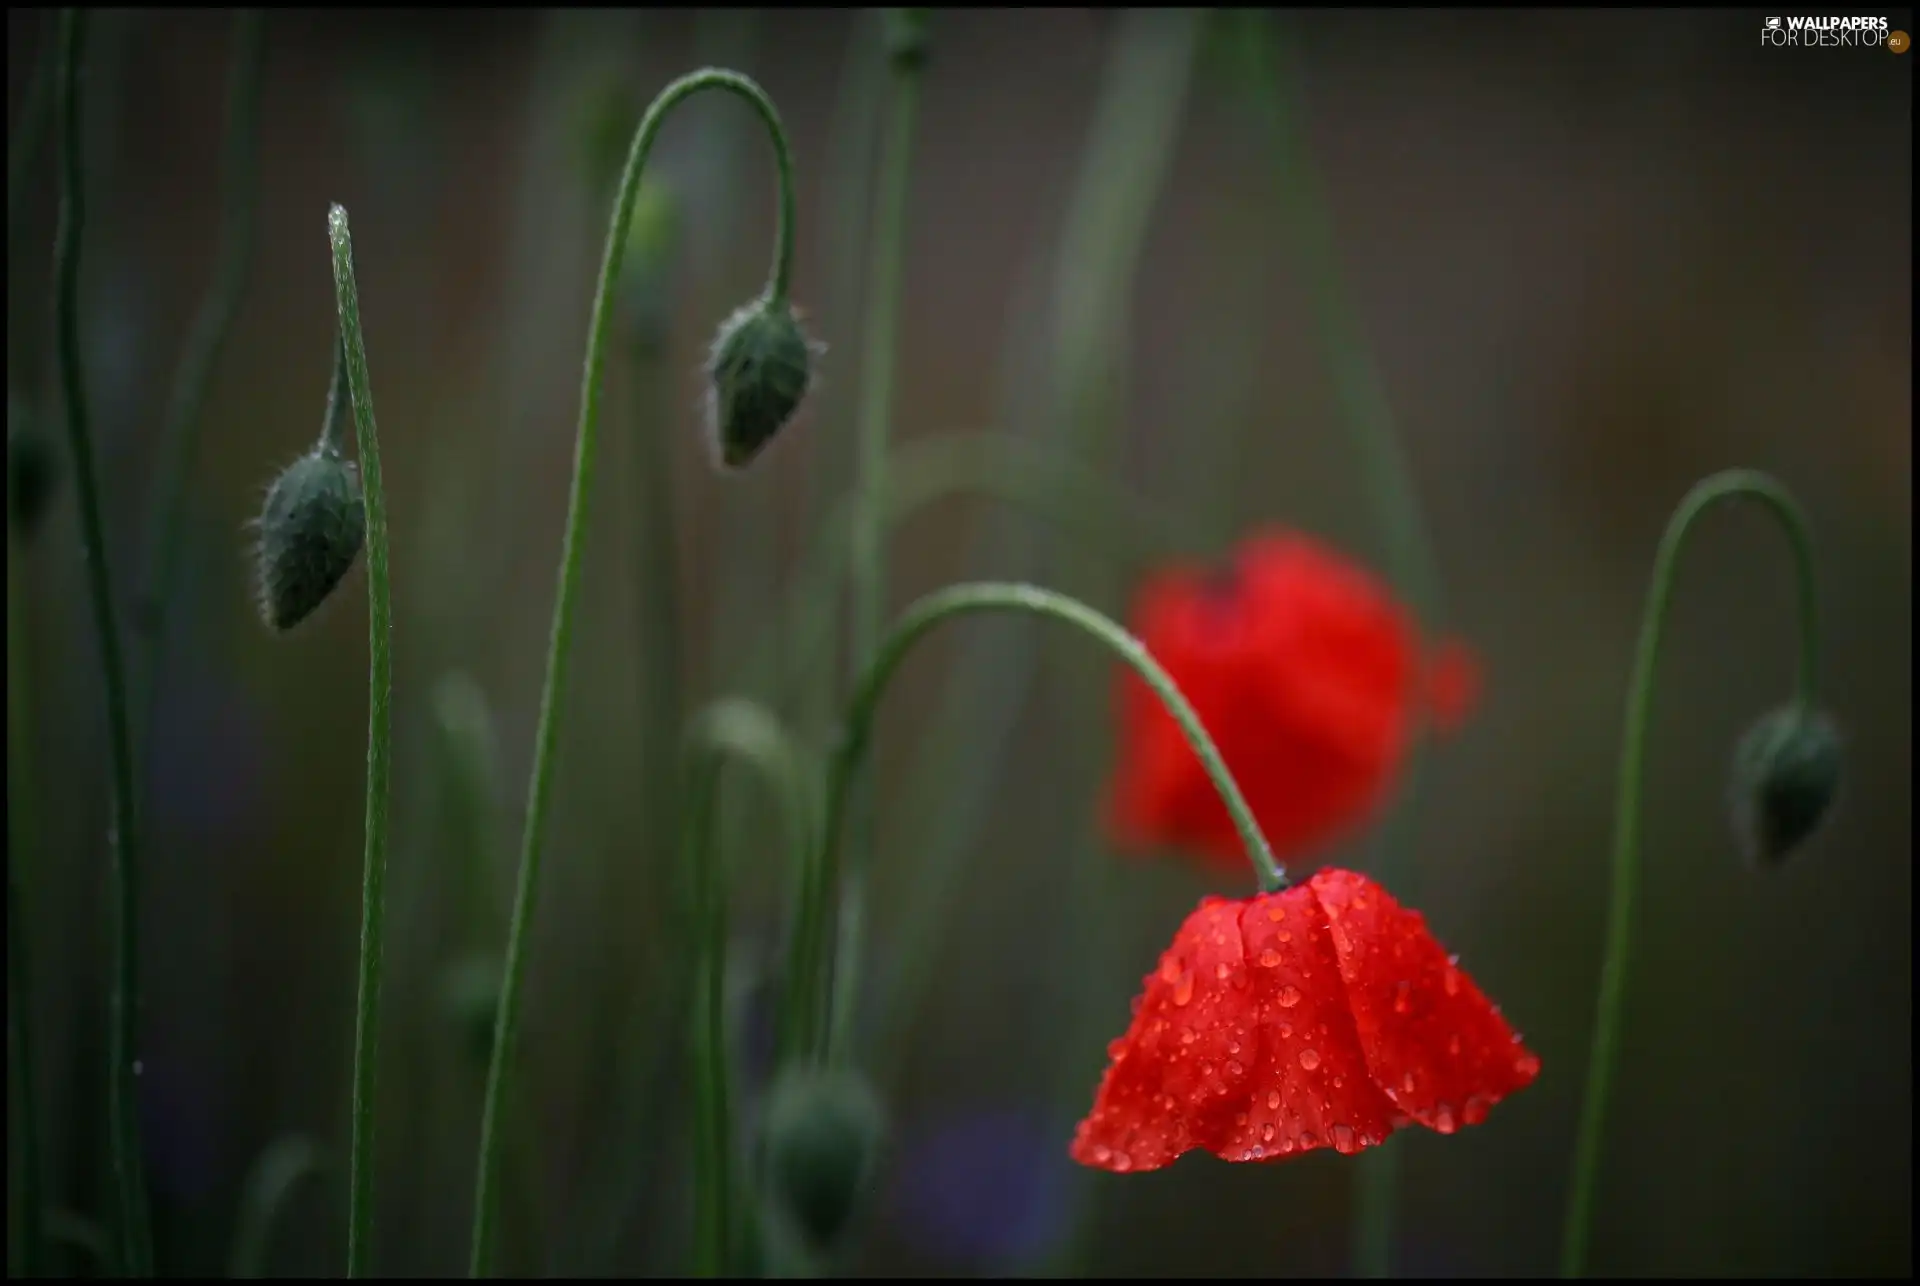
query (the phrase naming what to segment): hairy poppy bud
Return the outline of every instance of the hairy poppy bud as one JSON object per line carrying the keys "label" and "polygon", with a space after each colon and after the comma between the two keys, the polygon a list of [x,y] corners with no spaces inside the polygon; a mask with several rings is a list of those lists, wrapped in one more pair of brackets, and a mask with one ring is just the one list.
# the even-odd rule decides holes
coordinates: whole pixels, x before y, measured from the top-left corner
{"label": "hairy poppy bud", "polygon": [[792,1067],[779,1076],[767,1100],[762,1128],[769,1196],[778,1215],[814,1249],[829,1249],[847,1230],[872,1175],[884,1132],[883,1110],[864,1079],[852,1072]]}
{"label": "hairy poppy bud", "polygon": [[53,491],[58,465],[51,445],[35,425],[28,411],[9,397],[7,475],[9,520],[12,533],[23,540],[32,536],[45,512]]}
{"label": "hairy poppy bud", "polygon": [[258,524],[257,589],[261,617],[272,630],[289,631],[320,605],[349,570],[362,545],[365,532],[365,511],[356,467],[323,445],[290,465],[271,486]]}
{"label": "hairy poppy bud", "polygon": [[1772,711],[1755,724],[1738,744],[1732,768],[1730,798],[1735,830],[1747,862],[1761,869],[1775,868],[1821,825],[1837,793],[1841,771],[1841,744],[1836,728],[1826,715],[1805,705],[1795,704]]}
{"label": "hairy poppy bud", "polygon": [[735,312],[722,326],[714,342],[709,361],[710,385],[707,404],[709,444],[717,465],[729,469],[741,469],[751,462],[792,416],[808,391],[813,350],[788,304],[763,297]]}

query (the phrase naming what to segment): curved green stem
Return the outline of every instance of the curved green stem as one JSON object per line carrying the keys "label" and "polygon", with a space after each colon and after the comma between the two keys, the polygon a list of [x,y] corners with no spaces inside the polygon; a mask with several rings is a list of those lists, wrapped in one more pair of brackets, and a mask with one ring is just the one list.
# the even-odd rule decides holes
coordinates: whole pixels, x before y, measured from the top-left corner
{"label": "curved green stem", "polygon": [[654,101],[640,121],[627,159],[606,240],[592,314],[582,380],[581,405],[559,577],[529,789],[506,962],[481,1122],[470,1261],[470,1274],[483,1277],[492,1269],[494,1220],[493,1193],[498,1165],[497,1129],[517,1027],[527,932],[536,900],[560,704],[564,690],[575,595],[583,550],[588,495],[593,478],[602,372],[613,293],[626,250],[628,226],[645,163],[664,120],[682,100],[703,89],[725,90],[753,105],[771,135],[779,174],[779,210],[774,258],[766,296],[775,305],[786,303],[791,272],[795,204],[790,152],[776,108],[755,82],[740,74],[708,68],[671,83]]}
{"label": "curved green stem", "polygon": [[390,748],[391,622],[387,524],[377,433],[353,266],[351,237],[346,210],[333,205],[328,223],[340,340],[351,395],[365,508],[370,670],[362,920],[355,1030],[347,1270],[349,1278],[366,1275],[371,1252],[374,1114],[382,963]]}
{"label": "curved green stem", "polygon": [[230,1279],[253,1279],[262,1276],[271,1232],[282,1207],[301,1179],[320,1172],[320,1152],[305,1136],[294,1135],[277,1140],[261,1155],[247,1177],[243,1191],[242,1204],[227,1274]]}
{"label": "curved green stem", "polygon": [[79,338],[79,254],[84,215],[79,82],[86,35],[85,12],[69,9],[59,15],[60,73],[58,96],[62,191],[56,250],[56,346],[82,526],[82,535],[107,713],[111,767],[112,916],[115,947],[108,1049],[108,1096],[121,1263],[132,1277],[152,1276],[153,1269],[136,1100],[136,1051],[139,1011],[138,968],[138,851],[127,693],[120,636],[115,618],[100,499],[87,420]]}
{"label": "curved green stem", "polygon": [[1809,706],[1814,700],[1819,659],[1817,590],[1809,524],[1795,499],[1776,479],[1755,470],[1731,469],[1710,476],[1693,486],[1672,514],[1657,550],[1629,683],[1619,769],[1610,870],[1609,914],[1586,1088],[1583,1098],[1562,1247],[1561,1276],[1571,1278],[1584,1274],[1598,1180],[1600,1146],[1617,1055],[1639,861],[1641,791],[1656,664],[1680,552],[1698,517],[1717,502],[1741,496],[1759,500],[1780,523],[1788,538],[1797,568],[1799,639],[1798,697]]}
{"label": "curved green stem", "polygon": [[[982,430],[927,434],[894,445],[886,471],[881,521],[888,531],[946,498],[976,494],[1004,501],[1074,529],[1099,546],[1119,548],[1125,557],[1146,560],[1164,557],[1169,550],[1201,547],[1200,533],[1118,485],[1109,476],[1015,434]],[[800,693],[818,672],[831,639],[833,611],[848,571],[852,528],[864,497],[854,492],[841,495],[821,520],[818,534],[798,570],[784,610],[787,625],[779,637],[789,641],[781,651],[765,644],[762,664],[781,663],[785,672],[780,691]]]}
{"label": "curved green stem", "polygon": [[741,1232],[734,1222],[733,1125],[730,1105],[731,1065],[728,1050],[725,976],[727,905],[730,880],[713,842],[713,808],[721,769],[728,758],[740,760],[763,776],[786,818],[794,861],[789,875],[797,890],[805,881],[805,865],[812,850],[810,810],[798,755],[779,721],[758,704],[732,697],[709,706],[692,724],[688,738],[688,781],[682,828],[682,860],[693,897],[697,942],[693,1048],[695,1163],[695,1276],[712,1277],[729,1274],[734,1242]]}
{"label": "curved green stem", "polygon": [[[864,312],[865,350],[861,367],[862,393],[858,426],[858,487],[862,502],[852,541],[852,627],[849,652],[854,675],[870,662],[879,643],[886,604],[886,567],[883,542],[885,473],[896,358],[907,197],[924,59],[918,49],[903,53],[901,41],[911,42],[925,19],[903,9],[887,12],[893,84],[880,163],[869,294]],[[849,958],[858,952],[864,901],[864,859],[843,888],[841,953]],[[854,804],[855,847],[862,855],[870,855],[875,842],[876,800],[870,783],[857,794]],[[849,1021],[854,1007],[851,997],[834,1008],[841,1021]],[[858,967],[849,969],[841,976],[852,978]]]}
{"label": "curved green stem", "polygon": [[158,452],[161,470],[147,547],[150,563],[135,620],[145,659],[136,672],[144,686],[143,729],[150,729],[158,689],[166,610],[176,569],[185,492],[199,442],[202,407],[211,375],[228,336],[247,278],[254,241],[254,211],[257,194],[257,118],[261,84],[262,16],[258,10],[243,10],[236,14],[233,53],[228,87],[224,169],[225,192],[219,236],[220,258],[211,284],[186,339],[161,430]]}
{"label": "curved green stem", "polygon": [[950,618],[985,611],[1026,613],[1064,622],[1092,636],[1132,667],[1160,698],[1181,729],[1225,803],[1264,890],[1284,888],[1287,879],[1209,734],[1176,684],[1139,640],[1107,617],[1072,598],[1031,585],[983,582],[951,586],[923,597],[902,614],[857,686],[827,776],[825,815],[818,856],[808,869],[809,887],[803,892],[789,978],[789,1016],[796,1024],[788,1049],[820,1061],[832,1052],[825,1047],[826,1016],[820,1012],[832,994],[834,960],[825,952],[833,891],[837,884],[836,835],[848,791],[862,761],[882,691],[909,651],[933,627]]}

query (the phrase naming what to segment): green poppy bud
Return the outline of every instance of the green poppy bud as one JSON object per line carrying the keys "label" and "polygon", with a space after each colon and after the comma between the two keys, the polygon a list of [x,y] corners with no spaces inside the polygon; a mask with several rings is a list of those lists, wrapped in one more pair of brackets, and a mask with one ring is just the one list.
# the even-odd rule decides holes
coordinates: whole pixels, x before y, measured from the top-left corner
{"label": "green poppy bud", "polygon": [[780,1073],[766,1101],[761,1129],[770,1212],[809,1245],[819,1250],[829,1249],[841,1239],[857,1211],[873,1175],[884,1134],[884,1111],[863,1077],[851,1071],[798,1067]]}
{"label": "green poppy bud", "polygon": [[750,463],[792,417],[808,390],[813,349],[788,304],[764,297],[738,310],[721,327],[710,352],[707,421],[710,448],[718,467],[740,470]]}
{"label": "green poppy bud", "polygon": [[1730,799],[1736,835],[1748,863],[1763,870],[1777,867],[1818,828],[1830,810],[1839,788],[1842,762],[1841,743],[1835,726],[1825,714],[1798,703],[1769,712],[1743,737],[1736,750],[1730,779]]}
{"label": "green poppy bud", "polygon": [[48,507],[58,474],[58,461],[51,444],[35,424],[29,412],[11,397],[8,401],[8,454],[7,458],[8,514],[12,533],[23,540],[29,539],[35,532]]}
{"label": "green poppy bud", "polygon": [[271,486],[258,524],[257,591],[261,616],[269,628],[282,632],[292,629],[319,607],[349,570],[365,538],[365,511],[356,468],[324,445],[290,465]]}

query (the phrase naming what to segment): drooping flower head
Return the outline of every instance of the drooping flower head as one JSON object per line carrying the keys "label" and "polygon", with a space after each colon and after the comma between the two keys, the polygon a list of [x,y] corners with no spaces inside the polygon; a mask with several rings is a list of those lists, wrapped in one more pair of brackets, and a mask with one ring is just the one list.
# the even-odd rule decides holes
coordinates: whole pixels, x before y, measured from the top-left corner
{"label": "drooping flower head", "polygon": [[[1277,854],[1284,859],[1317,848],[1363,821],[1380,800],[1400,763],[1416,702],[1443,731],[1458,723],[1473,702],[1475,666],[1464,646],[1450,642],[1427,651],[1414,624],[1369,574],[1309,537],[1275,529],[1245,541],[1224,577],[1193,567],[1170,568],[1144,586],[1137,597],[1130,627],[1177,683],[1211,733]],[[1121,678],[1122,749],[1111,794],[1110,819],[1123,846],[1180,846],[1239,870],[1245,859],[1242,845],[1219,795],[1165,707],[1130,669]]]}
{"label": "drooping flower head", "polygon": [[1499,1012],[1430,935],[1423,920],[1361,874],[1330,868],[1285,891],[1236,900],[1208,896],[1186,920],[1145,985],[1128,1032],[1109,1046],[1110,1064],[1070,1150],[1079,1163],[1120,1173],[1156,1169],[1197,1147],[1230,1161],[1275,1160],[1327,1147],[1349,1154],[1380,1143],[1395,1129],[1413,1122],[1445,1134],[1480,1122],[1497,1101],[1532,1082],[1541,1066]]}

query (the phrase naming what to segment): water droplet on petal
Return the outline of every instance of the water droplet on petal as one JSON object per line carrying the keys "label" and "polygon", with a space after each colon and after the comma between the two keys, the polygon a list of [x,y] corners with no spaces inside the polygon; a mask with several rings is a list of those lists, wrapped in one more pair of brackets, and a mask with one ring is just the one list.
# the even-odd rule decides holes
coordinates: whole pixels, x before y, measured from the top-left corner
{"label": "water droplet on petal", "polygon": [[1273,1140],[1277,1129],[1273,1123],[1267,1123],[1262,1126],[1261,1132],[1263,1140],[1269,1142]]}
{"label": "water droplet on petal", "polygon": [[1126,1152],[1117,1152],[1113,1154],[1111,1165],[1116,1172],[1124,1173],[1130,1170],[1133,1166],[1132,1158]]}
{"label": "water droplet on petal", "polygon": [[1413,1074],[1409,1071],[1403,1075],[1401,1083],[1401,1089],[1402,1093],[1410,1095],[1414,1092],[1415,1086],[1415,1082]]}
{"label": "water droplet on petal", "polygon": [[1481,1124],[1487,1117],[1490,1104],[1486,1097],[1481,1095],[1472,1095],[1463,1105],[1461,1114],[1464,1125],[1473,1126]]}
{"label": "water droplet on petal", "polygon": [[1270,968],[1277,967],[1281,961],[1280,953],[1275,949],[1270,947],[1263,950],[1259,958],[1259,963],[1264,967]]}
{"label": "water droplet on petal", "polygon": [[1344,1123],[1331,1126],[1331,1133],[1333,1144],[1336,1150],[1344,1154],[1351,1154],[1359,1150],[1354,1130]]}
{"label": "water droplet on petal", "polygon": [[1310,1150],[1318,1145],[1318,1138],[1310,1131],[1302,1131],[1299,1140],[1299,1146],[1304,1150]]}
{"label": "water droplet on petal", "polygon": [[1270,1109],[1278,1109],[1281,1101],[1281,1094],[1276,1090],[1269,1090],[1267,1097],[1267,1104]]}
{"label": "water droplet on petal", "polygon": [[1175,987],[1173,995],[1174,1003],[1178,1006],[1185,1006],[1192,1000],[1193,990],[1193,980],[1190,973],[1182,973]]}
{"label": "water droplet on petal", "polygon": [[1095,1146],[1092,1155],[1097,1165],[1106,1165],[1112,1159],[1112,1153],[1110,1149],[1104,1146]]}
{"label": "water droplet on petal", "polygon": [[1302,994],[1299,988],[1291,984],[1285,984],[1278,994],[1278,1003],[1284,1008],[1291,1008],[1297,1005],[1302,999]]}
{"label": "water droplet on petal", "polygon": [[1404,1015],[1410,1012],[1411,1007],[1410,996],[1410,982],[1403,980],[1396,984],[1396,990],[1392,1008],[1396,1014]]}
{"label": "water droplet on petal", "polygon": [[1235,1123],[1237,1127],[1244,1127],[1248,1122],[1248,1113],[1237,1113],[1235,1117]]}
{"label": "water droplet on petal", "polygon": [[1244,1066],[1237,1060],[1230,1060],[1226,1066],[1226,1072],[1228,1076],[1234,1077],[1238,1077],[1244,1074]]}
{"label": "water droplet on petal", "polygon": [[1181,1045],[1192,1045],[1197,1039],[1197,1034],[1192,1027],[1184,1027],[1181,1030],[1180,1039]]}
{"label": "water droplet on petal", "polygon": [[1256,1159],[1264,1158],[1265,1150],[1262,1145],[1256,1144],[1250,1149],[1251,1158]]}
{"label": "water droplet on petal", "polygon": [[1278,923],[1284,921],[1286,913],[1282,907],[1276,904],[1269,907],[1267,911],[1267,915],[1271,922]]}
{"label": "water droplet on petal", "polygon": [[1290,1037],[1293,1033],[1293,1028],[1291,1024],[1282,1020],[1277,1026],[1278,1034],[1283,1038]]}
{"label": "water droplet on petal", "polygon": [[1291,932],[1286,930],[1281,930],[1276,934],[1278,941],[1285,943],[1291,942],[1292,938]]}
{"label": "water droplet on petal", "polygon": [[1435,1112],[1433,1128],[1441,1134],[1453,1134],[1458,1127],[1451,1105],[1443,1103],[1435,1107]]}
{"label": "water droplet on petal", "polygon": [[1295,1149],[1296,1145],[1292,1139],[1288,1138],[1281,1141],[1280,1148],[1282,1154],[1291,1154]]}
{"label": "water droplet on petal", "polygon": [[1321,1058],[1317,1051],[1310,1048],[1300,1050],[1298,1060],[1302,1068],[1309,1071],[1316,1069],[1320,1064]]}
{"label": "water droplet on petal", "polygon": [[1177,981],[1181,972],[1181,967],[1177,959],[1171,954],[1162,959],[1159,969],[1159,973],[1162,980],[1168,983],[1173,983]]}
{"label": "water droplet on petal", "polygon": [[1230,1040],[1228,1044],[1228,1052],[1231,1054],[1238,1054],[1242,1047],[1239,1041],[1235,1040]]}
{"label": "water droplet on petal", "polygon": [[1458,970],[1450,967],[1444,976],[1444,987],[1448,996],[1458,996],[1460,983]]}
{"label": "water droplet on petal", "polygon": [[1220,962],[1216,967],[1216,978],[1224,982],[1229,976],[1231,972],[1229,965],[1225,962]]}
{"label": "water droplet on petal", "polygon": [[1344,1078],[1340,1076],[1334,1076],[1332,1080],[1333,1087],[1337,1089],[1344,1087]]}

